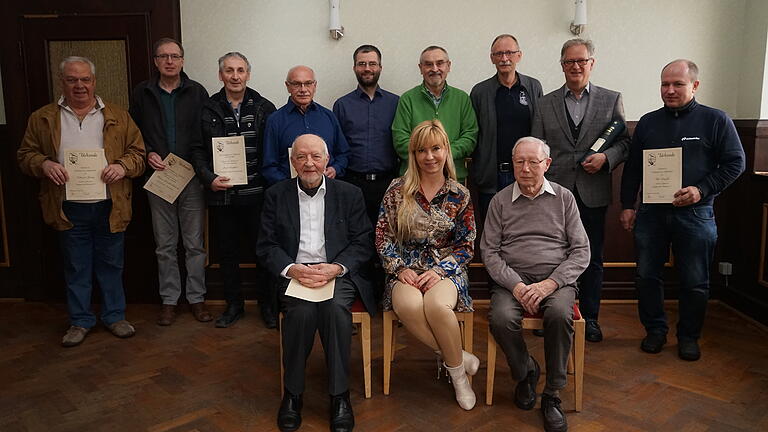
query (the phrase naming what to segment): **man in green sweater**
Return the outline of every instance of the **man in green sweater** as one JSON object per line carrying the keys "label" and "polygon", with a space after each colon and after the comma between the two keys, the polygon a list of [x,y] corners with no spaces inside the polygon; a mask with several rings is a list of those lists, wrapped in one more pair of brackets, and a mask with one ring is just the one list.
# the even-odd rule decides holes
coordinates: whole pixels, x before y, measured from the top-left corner
{"label": "man in green sweater", "polygon": [[393,142],[396,151],[401,161],[400,174],[404,173],[407,167],[409,138],[414,127],[424,120],[439,119],[447,132],[459,182],[463,182],[467,175],[464,159],[470,156],[475,148],[478,129],[476,117],[469,97],[466,92],[448,85],[446,81],[451,65],[447,52],[444,48],[437,46],[429,46],[421,52],[419,68],[423,78],[423,83],[407,91],[401,96],[392,126]]}

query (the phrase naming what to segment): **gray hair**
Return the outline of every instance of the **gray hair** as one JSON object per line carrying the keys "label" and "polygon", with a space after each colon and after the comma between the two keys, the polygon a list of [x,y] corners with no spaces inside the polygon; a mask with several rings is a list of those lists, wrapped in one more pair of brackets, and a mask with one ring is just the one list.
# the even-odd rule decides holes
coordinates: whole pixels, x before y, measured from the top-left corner
{"label": "gray hair", "polygon": [[495,43],[502,39],[509,38],[513,40],[518,46],[519,49],[519,43],[516,37],[510,34],[500,34],[493,40],[491,46],[490,45],[491,50],[492,50]]}
{"label": "gray hair", "polygon": [[595,49],[593,42],[591,40],[587,40],[580,38],[576,38],[568,40],[564,43],[561,49],[561,53],[560,62],[563,62],[565,59],[565,54],[567,49],[572,47],[581,45],[585,46],[588,52],[590,58],[594,57]]}
{"label": "gray hair", "polygon": [[422,58],[424,54],[431,51],[438,50],[442,51],[445,55],[446,56],[446,60],[450,60],[446,49],[440,46],[434,45],[430,45],[421,52],[420,57],[420,64]]}
{"label": "gray hair", "polygon": [[530,136],[526,136],[528,137],[523,137],[517,140],[513,147],[512,152],[512,156],[513,158],[516,150],[519,145],[528,142],[538,144],[540,152],[544,153],[545,157],[548,158],[550,157],[550,148],[548,144],[544,141],[538,138]]}
{"label": "gray hair", "polygon": [[242,60],[246,63],[247,67],[247,72],[251,73],[251,65],[246,56],[239,52],[229,52],[225,54],[221,57],[218,60],[219,72],[223,71],[224,65],[224,61],[229,58],[238,58]]}
{"label": "gray hair", "polygon": [[326,157],[330,157],[328,146],[325,140],[321,137],[317,135],[313,134],[304,134],[297,136],[294,140],[291,145],[292,150],[295,146],[298,140],[306,136],[311,136],[315,137],[321,141],[323,143],[324,147],[324,153]]}
{"label": "gray hair", "polygon": [[92,74],[95,78],[96,72],[96,68],[93,62],[89,59],[85,57],[79,56],[68,56],[62,60],[59,66],[59,72],[61,76],[63,76],[64,70],[67,64],[72,63],[84,63],[88,65]]}
{"label": "gray hair", "polygon": [[692,83],[698,80],[699,69],[697,65],[693,61],[686,59],[677,59],[672,61],[666,65],[662,69],[662,73],[668,67],[673,64],[678,63],[685,63],[688,68],[688,74]]}

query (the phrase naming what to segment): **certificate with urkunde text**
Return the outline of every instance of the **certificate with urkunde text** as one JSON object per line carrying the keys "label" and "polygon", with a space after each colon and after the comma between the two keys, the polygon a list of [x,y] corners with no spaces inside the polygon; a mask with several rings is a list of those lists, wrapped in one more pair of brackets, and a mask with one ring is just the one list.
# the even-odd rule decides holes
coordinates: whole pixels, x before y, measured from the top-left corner
{"label": "certificate with urkunde text", "polygon": [[291,279],[285,293],[286,296],[297,298],[312,302],[321,302],[333,298],[335,286],[335,278],[324,285],[320,287],[314,288],[307,287],[303,285],[295,279]]}
{"label": "certificate with urkunde text", "polygon": [[643,150],[642,162],[643,164],[643,203],[672,203],[675,194],[682,186],[682,147],[677,148],[657,149]]}
{"label": "certificate with urkunde text", "polygon": [[224,176],[229,178],[228,185],[244,185],[248,184],[245,152],[245,144],[243,136],[233,136],[229,137],[212,137],[213,171],[218,176]]}
{"label": "certificate with urkunde text", "polygon": [[69,179],[66,183],[66,200],[103,200],[107,198],[106,190],[106,186],[101,177],[103,172],[107,165],[103,149],[92,149],[90,150],[67,150],[64,155],[65,159],[65,166]]}
{"label": "certificate with urkunde text", "polygon": [[177,198],[195,174],[192,165],[183,159],[170,152],[163,161],[166,165],[165,170],[156,170],[145,184],[143,188],[172,204],[173,204]]}

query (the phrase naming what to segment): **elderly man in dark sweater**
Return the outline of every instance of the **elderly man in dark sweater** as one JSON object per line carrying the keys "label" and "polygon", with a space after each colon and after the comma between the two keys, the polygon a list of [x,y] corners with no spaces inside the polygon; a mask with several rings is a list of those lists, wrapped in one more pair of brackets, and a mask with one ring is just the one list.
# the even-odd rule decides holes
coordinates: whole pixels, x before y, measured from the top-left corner
{"label": "elderly man in dark sweater", "polygon": [[590,258],[589,242],[580,218],[575,198],[569,190],[555,183],[548,182],[544,176],[551,163],[549,146],[537,138],[525,137],[518,140],[511,153],[516,182],[497,193],[491,201],[486,218],[481,245],[483,260],[489,274],[495,283],[491,288],[490,327],[494,337],[505,353],[514,380],[518,382],[515,391],[515,405],[528,411],[534,407],[536,399],[536,386],[540,373],[540,367],[534,358],[529,355],[522,333],[523,313],[543,313],[547,378],[541,405],[546,431],[566,431],[567,425],[564,413],[560,407],[559,390],[565,387],[567,363],[573,336],[573,305],[577,294],[576,281],[587,266]]}

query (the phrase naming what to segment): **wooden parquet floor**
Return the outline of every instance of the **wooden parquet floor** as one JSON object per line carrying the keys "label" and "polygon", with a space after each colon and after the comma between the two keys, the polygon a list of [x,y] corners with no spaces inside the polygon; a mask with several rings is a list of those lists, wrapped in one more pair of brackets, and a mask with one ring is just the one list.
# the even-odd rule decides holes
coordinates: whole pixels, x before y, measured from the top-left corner
{"label": "wooden parquet floor", "polygon": [[[121,341],[98,326],[80,347],[65,349],[58,344],[66,328],[66,311],[63,305],[32,303],[0,303],[0,432],[41,431],[145,431],[155,432],[276,431],[275,419],[280,400],[278,350],[278,332],[264,329],[254,305],[247,305],[248,316],[229,330],[196,322],[190,314],[183,313],[172,327],[159,327],[154,324],[157,305],[129,305],[128,316],[136,325],[137,336]],[[722,305],[710,304],[702,345],[703,359],[690,363],[677,359],[674,336],[660,355],[648,355],[638,349],[643,332],[632,304],[604,304],[600,317],[606,340],[586,347],[584,409],[581,413],[567,412],[570,431],[768,431],[768,333],[744,320]],[[364,399],[359,337],[352,342],[351,389],[358,431],[542,431],[539,410],[521,411],[512,402],[513,385],[502,353],[498,356],[494,406],[485,406],[486,306],[479,306],[475,315],[475,350],[483,363],[473,384],[479,403],[473,411],[463,412],[454,401],[450,383],[435,380],[435,363],[431,353],[400,329],[390,397],[382,394],[382,328],[380,319],[373,319],[373,398]],[[328,431],[328,400],[323,357],[318,343],[308,363],[303,426],[301,432]],[[534,356],[543,360],[542,339],[526,336]],[[562,393],[565,409],[574,407],[570,387]],[[667,306],[673,323],[677,316],[674,303]],[[217,314],[224,306],[211,306]]]}

